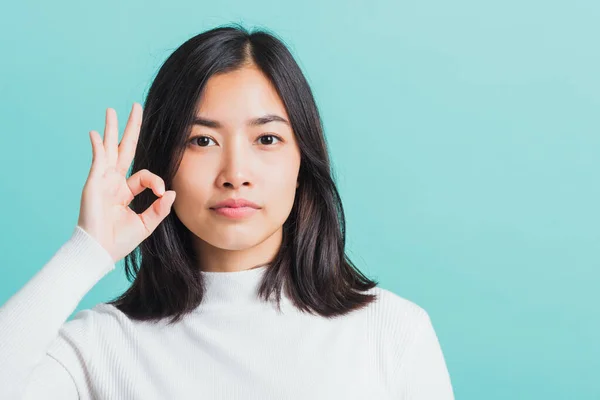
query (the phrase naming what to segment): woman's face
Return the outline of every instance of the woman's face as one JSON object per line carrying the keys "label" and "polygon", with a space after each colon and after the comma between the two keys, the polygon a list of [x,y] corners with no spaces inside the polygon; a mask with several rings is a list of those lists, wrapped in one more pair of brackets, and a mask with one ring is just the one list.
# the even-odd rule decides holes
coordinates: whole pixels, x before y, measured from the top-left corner
{"label": "woman's face", "polygon": [[[173,208],[184,225],[197,236],[196,245],[200,255],[205,261],[211,257],[222,258],[231,251],[250,250],[254,263],[264,262],[274,256],[281,242],[282,226],[290,214],[295,199],[301,155],[284,106],[276,90],[260,70],[252,65],[236,71],[212,76],[206,84],[196,112],[198,122],[193,125],[183,158],[172,185],[177,194]],[[248,216],[241,218],[232,218],[220,215],[211,208],[217,203],[230,198],[244,198],[257,204],[260,208]],[[277,116],[285,121],[268,121],[268,116]],[[237,268],[231,262],[229,267],[221,265],[213,268]]]}

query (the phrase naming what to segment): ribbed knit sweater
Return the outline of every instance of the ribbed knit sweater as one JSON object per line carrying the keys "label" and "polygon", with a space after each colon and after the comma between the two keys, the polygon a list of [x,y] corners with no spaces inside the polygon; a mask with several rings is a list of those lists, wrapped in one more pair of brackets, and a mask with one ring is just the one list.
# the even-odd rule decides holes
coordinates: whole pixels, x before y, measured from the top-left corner
{"label": "ribbed knit sweater", "polygon": [[114,399],[118,400],[187,399],[360,399],[453,400],[454,396],[446,363],[428,313],[416,304],[380,287],[370,289],[379,299],[366,308],[332,319],[300,312],[282,292],[281,312],[271,303],[258,299],[257,289],[267,266],[236,272],[203,272],[207,285],[206,295],[196,310],[174,325],[135,321],[111,305],[104,303],[80,311],[67,321],[87,292],[104,276],[116,268],[107,251],[86,231],[77,226],[72,235],[36,274],[0,308],[0,399]]}

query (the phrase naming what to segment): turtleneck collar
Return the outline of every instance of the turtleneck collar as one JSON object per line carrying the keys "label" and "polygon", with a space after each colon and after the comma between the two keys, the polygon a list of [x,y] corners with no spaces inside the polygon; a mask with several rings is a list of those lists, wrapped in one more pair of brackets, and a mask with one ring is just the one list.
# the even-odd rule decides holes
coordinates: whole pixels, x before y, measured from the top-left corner
{"label": "turtleneck collar", "polygon": [[[263,277],[270,265],[266,265],[246,270],[231,272],[213,272],[201,271],[205,284],[205,292],[202,300],[201,307],[216,305],[247,305],[265,303],[258,295],[258,290]],[[284,293],[282,293],[282,298],[284,297]]]}

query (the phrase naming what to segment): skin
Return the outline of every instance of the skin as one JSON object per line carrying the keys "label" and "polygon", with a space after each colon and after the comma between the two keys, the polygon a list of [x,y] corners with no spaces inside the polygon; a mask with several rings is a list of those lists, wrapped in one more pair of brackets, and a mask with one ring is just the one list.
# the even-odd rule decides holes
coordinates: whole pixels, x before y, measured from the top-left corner
{"label": "skin", "polygon": [[[207,83],[197,108],[196,117],[219,122],[220,127],[210,127],[195,123],[191,130],[186,150],[172,185],[177,194],[173,207],[180,220],[193,234],[194,246],[199,256],[199,268],[208,272],[235,272],[254,268],[272,261],[282,243],[282,228],[292,209],[297,189],[301,155],[296,139],[283,103],[274,87],[265,75],[255,65],[248,65],[238,70],[212,76]],[[231,219],[217,214],[210,208],[218,202],[231,198],[246,198],[262,207],[252,215],[241,219]],[[249,125],[248,121],[271,114],[284,118],[288,123],[273,121],[255,126]]]}

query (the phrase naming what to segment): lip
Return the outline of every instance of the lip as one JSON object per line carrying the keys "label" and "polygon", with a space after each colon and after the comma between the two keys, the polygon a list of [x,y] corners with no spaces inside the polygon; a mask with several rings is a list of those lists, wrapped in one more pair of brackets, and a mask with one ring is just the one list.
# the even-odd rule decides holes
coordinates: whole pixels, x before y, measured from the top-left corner
{"label": "lip", "polygon": [[249,207],[221,207],[211,209],[218,215],[234,219],[239,219],[247,217],[259,211],[257,208]]}
{"label": "lip", "polygon": [[240,198],[236,199],[234,198],[230,198],[218,203],[210,208],[216,210],[223,208],[233,208],[231,209],[239,208],[243,208],[260,209],[260,206],[246,199]]}

